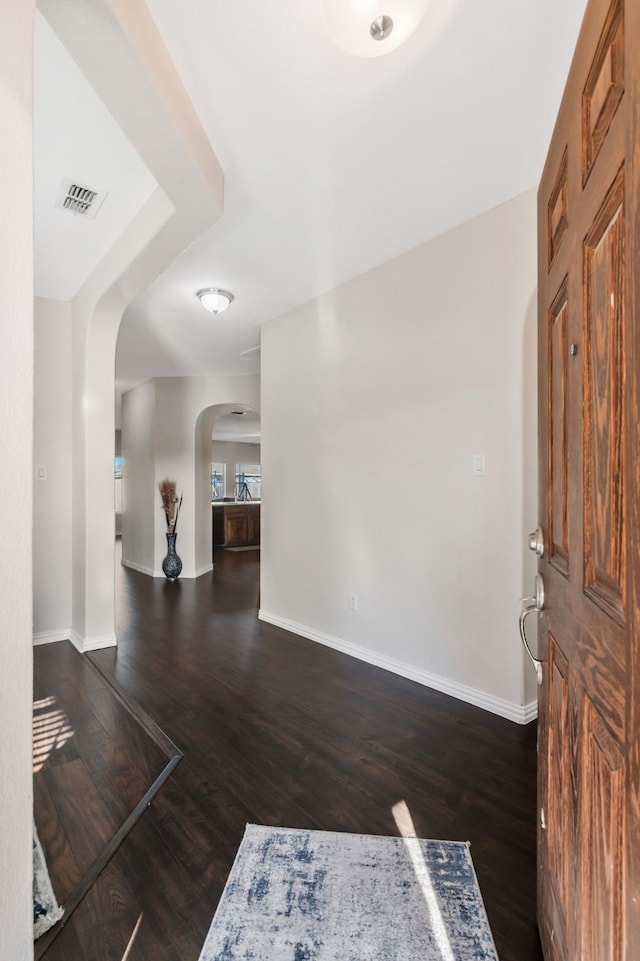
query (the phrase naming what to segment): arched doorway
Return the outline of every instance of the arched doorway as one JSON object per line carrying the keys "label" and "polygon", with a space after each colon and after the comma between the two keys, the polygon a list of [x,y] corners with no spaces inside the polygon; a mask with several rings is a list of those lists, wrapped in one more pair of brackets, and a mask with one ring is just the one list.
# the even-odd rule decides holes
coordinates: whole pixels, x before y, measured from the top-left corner
{"label": "arched doorway", "polygon": [[215,551],[214,542],[219,549],[259,548],[259,526],[261,491],[260,418],[257,409],[245,403],[214,405],[202,411],[196,423],[196,460],[195,471],[196,491],[196,565],[199,570],[205,565],[207,556],[211,559]]}

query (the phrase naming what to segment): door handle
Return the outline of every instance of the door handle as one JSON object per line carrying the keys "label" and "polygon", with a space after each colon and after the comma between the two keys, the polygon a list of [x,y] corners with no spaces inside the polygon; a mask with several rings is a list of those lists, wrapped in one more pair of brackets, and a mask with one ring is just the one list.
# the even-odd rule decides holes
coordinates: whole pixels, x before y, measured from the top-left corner
{"label": "door handle", "polygon": [[541,685],[543,680],[542,662],[534,656],[526,637],[525,624],[527,618],[530,614],[543,612],[544,606],[545,597],[544,590],[544,582],[541,575],[537,573],[534,584],[534,597],[531,598],[532,604],[525,606],[522,610],[519,616],[519,628],[521,640],[525,650],[535,670],[538,685]]}
{"label": "door handle", "polygon": [[528,545],[530,550],[535,552],[538,557],[542,558],[544,555],[544,536],[541,527],[537,527],[535,531],[529,534],[529,543]]}

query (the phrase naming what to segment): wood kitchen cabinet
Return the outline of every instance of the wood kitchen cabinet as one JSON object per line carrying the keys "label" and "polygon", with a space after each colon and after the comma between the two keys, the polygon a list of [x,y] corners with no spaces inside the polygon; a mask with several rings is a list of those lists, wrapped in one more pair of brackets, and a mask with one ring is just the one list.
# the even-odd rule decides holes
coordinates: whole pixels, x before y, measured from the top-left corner
{"label": "wood kitchen cabinet", "polygon": [[260,510],[259,505],[256,504],[257,510],[249,510],[247,517],[247,527],[248,541],[249,545],[255,545],[260,543]]}
{"label": "wood kitchen cabinet", "polygon": [[260,545],[260,504],[252,502],[244,503],[222,503],[212,505],[213,546],[231,547],[250,546]]}

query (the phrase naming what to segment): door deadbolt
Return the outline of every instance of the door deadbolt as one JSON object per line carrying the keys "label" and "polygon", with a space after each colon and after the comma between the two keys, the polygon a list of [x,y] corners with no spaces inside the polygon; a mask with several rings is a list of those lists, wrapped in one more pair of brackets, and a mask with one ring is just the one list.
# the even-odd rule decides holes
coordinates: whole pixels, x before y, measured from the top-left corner
{"label": "door deadbolt", "polygon": [[544,554],[544,538],[542,529],[539,527],[533,532],[529,534],[529,549],[535,552],[538,557],[542,558]]}

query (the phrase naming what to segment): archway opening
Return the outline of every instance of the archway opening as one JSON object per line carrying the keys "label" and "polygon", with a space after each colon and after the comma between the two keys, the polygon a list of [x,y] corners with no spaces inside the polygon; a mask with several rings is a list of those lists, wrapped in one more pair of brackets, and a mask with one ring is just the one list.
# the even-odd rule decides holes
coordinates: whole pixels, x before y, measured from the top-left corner
{"label": "archway opening", "polygon": [[211,518],[208,548],[212,562],[225,550],[238,551],[249,550],[258,551],[260,546],[261,472],[261,441],[260,416],[256,409],[244,403],[212,406],[201,413],[196,428],[196,493],[198,514],[202,510],[203,520],[198,526],[196,548],[199,564],[203,564],[205,547],[201,533],[208,528],[204,515],[205,510]]}

